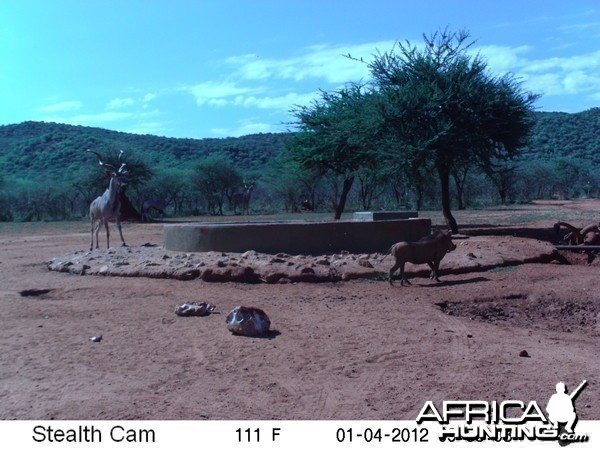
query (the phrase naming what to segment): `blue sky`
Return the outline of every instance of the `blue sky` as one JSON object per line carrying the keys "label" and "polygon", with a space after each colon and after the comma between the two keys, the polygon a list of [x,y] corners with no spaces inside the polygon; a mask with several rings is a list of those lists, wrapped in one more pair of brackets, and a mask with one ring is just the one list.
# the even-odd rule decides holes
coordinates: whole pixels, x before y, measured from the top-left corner
{"label": "blue sky", "polygon": [[293,117],[288,112],[293,105],[308,104],[320,90],[333,90],[349,82],[369,79],[366,66],[342,56],[349,53],[369,61],[377,51],[388,52],[396,41],[422,42],[422,33],[430,34],[441,28],[469,30],[492,74],[514,73],[527,89],[543,95],[537,104],[538,110],[576,112],[600,105],[600,2],[596,0],[445,0],[370,0],[366,1],[300,0],[148,0],[0,0],[0,125],[33,120],[99,127],[125,132],[187,138],[238,136],[252,133],[285,131]]}

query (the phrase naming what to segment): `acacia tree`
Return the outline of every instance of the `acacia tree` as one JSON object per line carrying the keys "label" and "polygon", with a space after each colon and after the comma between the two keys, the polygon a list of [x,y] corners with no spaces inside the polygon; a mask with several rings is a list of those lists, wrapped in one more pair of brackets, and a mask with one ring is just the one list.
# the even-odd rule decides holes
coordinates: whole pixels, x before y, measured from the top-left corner
{"label": "acacia tree", "polygon": [[205,203],[207,208],[212,215],[223,215],[223,206],[226,200],[231,198],[233,194],[240,185],[242,181],[241,175],[231,160],[225,155],[211,155],[198,164],[192,177],[192,183]]}
{"label": "acacia tree", "polygon": [[512,162],[497,163],[492,170],[488,170],[486,174],[489,180],[491,180],[497,191],[500,202],[503,205],[507,204],[509,198],[514,197],[514,193],[517,176],[517,166]]}
{"label": "acacia tree", "polygon": [[184,202],[190,189],[190,181],[193,177],[193,170],[189,169],[180,169],[164,168],[161,170],[157,170],[151,181],[145,184],[143,192],[145,196],[144,199],[153,198],[164,200],[168,200],[172,206],[176,215],[180,213]]}
{"label": "acacia tree", "polygon": [[270,162],[267,171],[266,178],[271,180],[270,187],[283,202],[284,207],[286,211],[299,212],[302,201],[306,200],[316,207],[316,199],[321,179],[319,173],[314,170],[307,170],[300,166],[298,162],[290,158],[289,153],[284,153]]}
{"label": "acacia tree", "polygon": [[436,172],[440,182],[442,209],[448,227],[455,233],[459,229],[451,211],[450,190],[450,176],[455,165],[478,164],[485,168],[491,166],[494,159],[503,160],[512,158],[525,143],[532,126],[533,103],[539,96],[524,91],[511,75],[495,77],[487,73],[487,64],[479,55],[471,56],[467,51],[475,42],[468,42],[469,32],[453,33],[445,30],[424,38],[426,44],[422,47],[399,43],[392,51],[378,55],[368,64],[381,98],[380,110],[384,117],[385,130],[394,135],[400,147],[398,157]]}
{"label": "acacia tree", "polygon": [[334,220],[339,220],[345,208],[347,198],[358,172],[362,167],[373,164],[376,158],[377,142],[381,119],[375,107],[376,94],[372,92],[364,92],[362,85],[352,84],[334,92],[321,92],[321,97],[310,105],[297,107],[292,113],[297,119],[296,125],[299,130],[287,144],[293,158],[304,168],[318,171],[323,176],[328,175],[335,179],[341,180],[341,189],[334,189],[338,193],[334,202]]}

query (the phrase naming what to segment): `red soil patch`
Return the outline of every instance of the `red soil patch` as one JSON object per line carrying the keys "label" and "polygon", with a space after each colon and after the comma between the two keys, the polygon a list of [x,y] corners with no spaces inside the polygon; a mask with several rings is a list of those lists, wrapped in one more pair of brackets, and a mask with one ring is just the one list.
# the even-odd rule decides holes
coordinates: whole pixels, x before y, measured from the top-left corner
{"label": "red soil patch", "polygon": [[[296,282],[291,275],[277,283],[204,282],[201,276],[186,281],[170,278],[81,275],[47,270],[47,262],[88,245],[87,227],[83,222],[75,233],[41,228],[39,234],[3,233],[0,238],[0,300],[3,313],[0,317],[0,380],[1,419],[414,419],[426,400],[536,400],[544,407],[559,380],[573,388],[586,378],[589,383],[576,402],[580,420],[600,419],[600,358],[600,296],[597,259],[589,266],[583,255],[567,256],[577,265],[535,262],[522,263],[526,255],[553,253],[543,240],[552,220],[542,224],[464,227],[470,238],[458,241],[458,249],[443,260],[441,284],[417,276],[410,287],[390,286],[385,279],[364,278],[335,282]],[[273,332],[266,339],[234,336],[225,327],[226,314],[237,305],[261,307],[269,316]],[[146,243],[162,246],[162,227],[158,224],[126,224],[123,231],[132,251],[159,247],[141,247]],[[187,302],[208,302],[218,307],[207,317],[178,317],[174,307]],[[561,211],[589,211],[590,203],[565,202],[557,207],[557,221]],[[370,255],[375,270],[387,271],[393,262]],[[315,263],[315,273],[334,264],[330,256],[329,266]],[[89,337],[103,335],[101,342],[91,342]],[[468,271],[462,270],[467,262],[473,266]],[[530,357],[518,356],[525,350]]]}

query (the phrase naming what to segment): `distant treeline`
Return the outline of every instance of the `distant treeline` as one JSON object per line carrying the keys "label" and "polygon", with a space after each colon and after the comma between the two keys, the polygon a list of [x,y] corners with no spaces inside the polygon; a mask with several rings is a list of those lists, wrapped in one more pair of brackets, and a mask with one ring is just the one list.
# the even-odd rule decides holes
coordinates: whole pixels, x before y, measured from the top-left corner
{"label": "distant treeline", "polygon": [[[336,181],[305,171],[289,159],[286,145],[290,133],[259,134],[223,139],[181,139],[124,133],[97,128],[38,122],[25,122],[20,124],[0,126],[0,221],[58,220],[77,218],[87,215],[88,203],[106,189],[108,182],[98,165],[96,157],[84,151],[92,149],[104,154],[110,163],[122,149],[132,174],[132,182],[125,192],[133,205],[140,209],[146,198],[170,199],[167,215],[232,214],[232,198],[246,185],[254,185],[250,206],[251,213],[275,213],[281,211],[297,212],[305,199],[318,211],[331,211]],[[486,174],[473,168],[466,173],[454,173],[460,192],[455,192],[456,208],[472,208],[502,203],[525,202],[535,199],[600,197],[600,107],[579,113],[535,112],[536,121],[529,143],[520,156],[494,175]],[[351,192],[347,209],[368,209],[372,210],[437,208],[439,204],[439,189],[434,177],[417,191],[406,181],[382,173],[380,178],[358,181]]]}

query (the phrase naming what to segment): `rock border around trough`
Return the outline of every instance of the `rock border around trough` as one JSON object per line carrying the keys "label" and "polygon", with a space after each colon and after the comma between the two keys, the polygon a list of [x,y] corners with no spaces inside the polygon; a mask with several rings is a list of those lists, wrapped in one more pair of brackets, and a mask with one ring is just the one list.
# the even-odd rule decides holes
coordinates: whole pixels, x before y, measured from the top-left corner
{"label": "rock border around trough", "polygon": [[[123,247],[106,250],[80,251],[55,258],[46,264],[49,270],[85,275],[159,278],[185,280],[201,280],[209,282],[278,283],[303,282],[336,282],[362,278],[385,279],[393,263],[392,256],[380,253],[368,253],[354,254],[346,251],[323,255],[292,255],[285,253],[270,254],[253,251],[240,252],[180,252],[170,251],[158,245],[147,244],[139,247]],[[556,252],[550,243],[525,238],[494,236],[475,236],[456,240],[457,248],[443,259],[440,266],[441,275],[486,271],[497,267],[514,266],[526,263],[549,262],[555,258]],[[408,277],[427,277],[430,269],[425,265],[416,266],[408,263],[406,269]],[[422,283],[429,283],[428,279],[424,278]]]}

